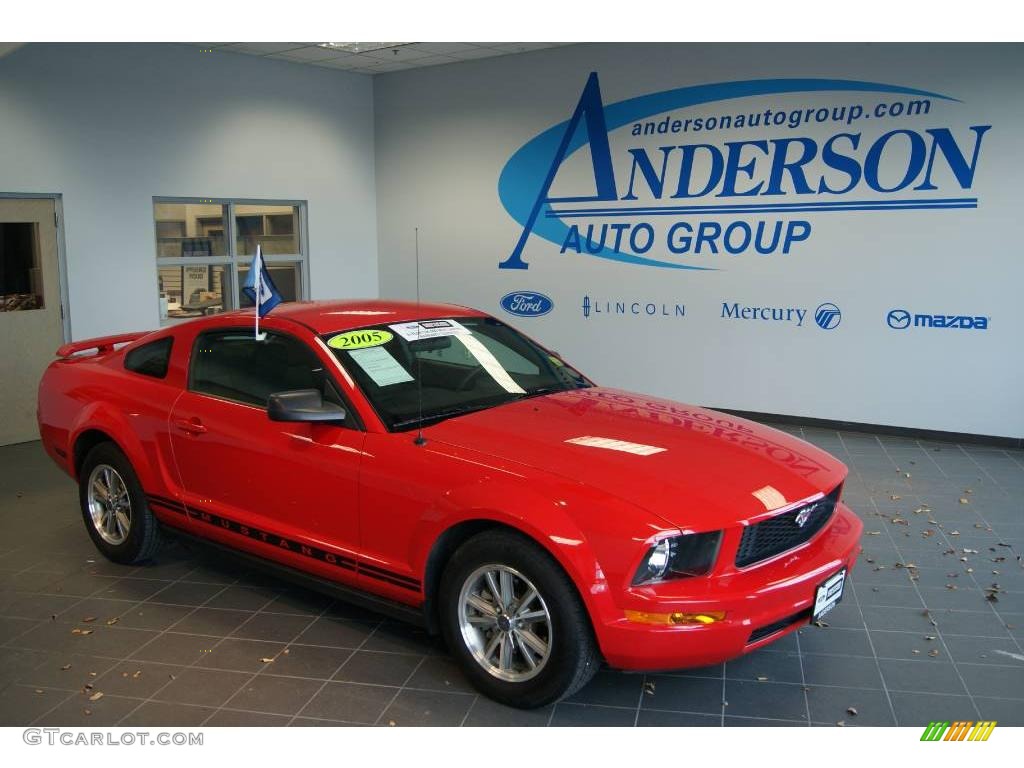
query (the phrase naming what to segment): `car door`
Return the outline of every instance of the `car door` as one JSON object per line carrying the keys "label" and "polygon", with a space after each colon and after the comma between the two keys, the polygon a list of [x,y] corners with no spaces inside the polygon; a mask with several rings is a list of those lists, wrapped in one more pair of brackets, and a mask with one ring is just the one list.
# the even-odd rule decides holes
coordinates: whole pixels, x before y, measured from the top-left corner
{"label": "car door", "polygon": [[[198,333],[192,346],[186,390],[177,401],[170,416],[171,443],[193,530],[201,535],[330,579],[355,583],[358,539],[358,481],[365,434],[355,412],[345,402],[321,359],[306,340],[280,330],[269,330],[264,340],[256,341],[251,328],[218,328]],[[318,388],[325,398],[347,408],[343,424],[272,422],[265,411],[268,396],[278,391]]]}

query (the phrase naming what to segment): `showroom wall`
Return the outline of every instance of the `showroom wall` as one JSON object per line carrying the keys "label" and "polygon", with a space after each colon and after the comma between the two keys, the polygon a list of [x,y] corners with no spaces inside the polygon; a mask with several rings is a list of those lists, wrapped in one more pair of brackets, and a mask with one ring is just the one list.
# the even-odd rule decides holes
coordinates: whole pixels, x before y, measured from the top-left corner
{"label": "showroom wall", "polygon": [[196,47],[180,45],[62,45],[28,44],[0,61],[0,192],[63,193],[71,327],[74,339],[121,331],[154,328],[160,323],[152,198],[158,196],[307,200],[309,215],[309,265],[312,298],[377,295],[372,80],[367,76],[230,53],[203,53]]}
{"label": "showroom wall", "polygon": [[1019,181],[1024,171],[1024,55],[1020,46],[916,45],[584,45],[379,76],[374,83],[380,290],[384,296],[414,296],[413,228],[419,228],[423,298],[478,306],[512,322],[576,363],[599,382],[692,402],[743,410],[1012,437],[1024,437],[1024,358],[1018,352],[1024,332],[1019,296],[1024,279]]}

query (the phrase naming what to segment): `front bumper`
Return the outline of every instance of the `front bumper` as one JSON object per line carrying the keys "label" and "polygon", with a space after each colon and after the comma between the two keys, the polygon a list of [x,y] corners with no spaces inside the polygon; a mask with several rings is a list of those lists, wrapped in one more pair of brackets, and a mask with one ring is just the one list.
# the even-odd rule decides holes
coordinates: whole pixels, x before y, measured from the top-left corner
{"label": "front bumper", "polygon": [[765,562],[740,570],[731,567],[704,579],[664,582],[656,586],[628,590],[626,609],[653,613],[726,611],[725,619],[708,625],[668,626],[639,623],[622,618],[594,626],[600,647],[608,665],[619,669],[652,671],[704,666],[726,661],[769,644],[808,623],[816,587],[841,568],[852,569],[860,550],[861,520],[841,501],[829,525],[808,543]]}

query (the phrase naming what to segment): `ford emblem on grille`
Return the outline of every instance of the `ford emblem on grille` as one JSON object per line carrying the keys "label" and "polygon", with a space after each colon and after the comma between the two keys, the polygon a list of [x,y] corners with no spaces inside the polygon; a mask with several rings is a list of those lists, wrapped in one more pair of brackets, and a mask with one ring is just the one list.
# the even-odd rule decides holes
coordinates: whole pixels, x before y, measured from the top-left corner
{"label": "ford emblem on grille", "polygon": [[814,508],[814,505],[808,505],[798,513],[794,521],[798,527],[803,527],[809,519]]}

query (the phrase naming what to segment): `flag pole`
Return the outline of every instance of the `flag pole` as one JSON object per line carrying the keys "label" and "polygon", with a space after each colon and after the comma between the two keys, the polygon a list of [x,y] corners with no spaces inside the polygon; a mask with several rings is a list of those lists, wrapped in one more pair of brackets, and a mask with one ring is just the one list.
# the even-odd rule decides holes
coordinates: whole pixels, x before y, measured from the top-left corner
{"label": "flag pole", "polygon": [[255,341],[261,340],[259,328],[262,281],[262,270],[263,266],[261,249],[261,245],[257,243],[256,250],[256,256],[254,268],[256,269],[254,284],[255,294]]}

